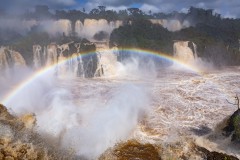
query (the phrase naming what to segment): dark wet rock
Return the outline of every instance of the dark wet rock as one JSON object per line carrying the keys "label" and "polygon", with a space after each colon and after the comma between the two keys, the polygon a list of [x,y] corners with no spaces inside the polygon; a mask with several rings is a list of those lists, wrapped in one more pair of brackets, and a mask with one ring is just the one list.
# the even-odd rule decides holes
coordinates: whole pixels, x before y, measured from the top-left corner
{"label": "dark wet rock", "polygon": [[202,125],[200,127],[196,128],[191,128],[190,131],[192,131],[195,135],[199,136],[203,136],[208,134],[212,132],[212,128],[211,130],[209,127]]}
{"label": "dark wet rock", "polygon": [[201,152],[202,156],[205,160],[239,160],[239,159],[233,156],[222,153],[216,152],[215,151],[211,152],[208,150],[202,147],[198,147],[198,151]]}
{"label": "dark wet rock", "polygon": [[227,137],[231,135],[232,135],[231,140],[235,142],[240,143],[240,110],[238,110],[234,112],[230,117],[227,122],[227,126],[223,128],[223,135],[227,136]]}

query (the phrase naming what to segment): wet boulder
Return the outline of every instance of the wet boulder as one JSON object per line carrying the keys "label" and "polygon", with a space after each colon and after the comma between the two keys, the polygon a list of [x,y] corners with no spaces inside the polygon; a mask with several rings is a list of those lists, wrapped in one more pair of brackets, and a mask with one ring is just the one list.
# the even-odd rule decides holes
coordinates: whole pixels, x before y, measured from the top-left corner
{"label": "wet boulder", "polygon": [[203,159],[208,160],[238,160],[238,158],[234,157],[235,156],[224,154],[225,153],[214,152],[216,151],[211,152],[208,150],[202,147],[198,147],[198,150],[201,154],[203,158]]}
{"label": "wet boulder", "polygon": [[126,142],[119,143],[110,150],[107,151],[98,159],[102,160],[106,160],[110,159],[115,160],[155,160],[161,160],[159,149],[155,146],[149,143],[143,144],[133,139],[134,140],[129,140]]}
{"label": "wet boulder", "polygon": [[231,140],[234,142],[240,143],[240,111],[239,109],[233,113],[230,117],[227,122],[227,126],[223,128],[223,135],[227,136],[227,137],[231,135],[232,135]]}

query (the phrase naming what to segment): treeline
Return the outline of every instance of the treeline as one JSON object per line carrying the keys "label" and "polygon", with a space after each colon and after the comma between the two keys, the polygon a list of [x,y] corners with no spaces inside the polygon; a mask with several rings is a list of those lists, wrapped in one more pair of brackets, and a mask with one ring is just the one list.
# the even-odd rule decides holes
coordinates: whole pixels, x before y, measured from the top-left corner
{"label": "treeline", "polygon": [[[221,15],[217,13],[213,13],[213,10],[209,9],[207,10],[199,8],[190,7],[188,13],[183,13],[175,11],[171,13],[163,13],[161,12],[157,13],[153,13],[150,9],[148,12],[144,12],[138,8],[130,8],[122,10],[117,11],[111,10],[106,9],[106,6],[99,6],[95,8],[88,12],[86,12],[84,8],[81,10],[55,10],[54,13],[50,11],[48,6],[46,5],[36,5],[34,11],[26,11],[23,15],[19,16],[24,19],[34,19],[38,20],[45,19],[68,19],[73,21],[78,20],[80,20],[85,21],[83,20],[87,18],[94,19],[105,19],[109,21],[120,20],[126,20],[139,18],[144,19],[176,19],[181,20],[188,19],[192,21],[192,22],[196,21],[200,21],[209,20],[209,18],[215,17],[217,19],[221,19]],[[6,14],[0,13],[0,18],[2,14],[2,16],[6,16]]]}

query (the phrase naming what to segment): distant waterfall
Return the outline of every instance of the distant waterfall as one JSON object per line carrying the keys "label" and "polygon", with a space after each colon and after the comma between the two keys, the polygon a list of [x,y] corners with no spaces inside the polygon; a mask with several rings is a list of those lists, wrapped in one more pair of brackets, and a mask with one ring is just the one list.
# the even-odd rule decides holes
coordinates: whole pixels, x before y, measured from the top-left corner
{"label": "distant waterfall", "polygon": [[198,57],[197,52],[197,45],[195,43],[191,42],[193,45],[193,51],[195,59]]}
{"label": "distant waterfall", "polygon": [[102,44],[104,43],[98,43],[100,44],[96,44],[99,62],[97,70],[95,74],[95,75],[102,76],[111,76],[116,74],[117,70],[117,55],[113,52],[117,50],[114,48],[110,50],[107,45]]}
{"label": "distant waterfall", "polygon": [[64,57],[63,54],[60,54],[58,57],[57,61],[57,65],[56,69],[57,71],[57,75],[61,77],[64,76],[64,77],[69,75],[71,72],[69,72],[69,61],[67,61],[67,57]]}
{"label": "distant waterfall", "polygon": [[[109,22],[105,19],[98,19],[100,20],[92,19],[85,19],[83,24],[80,20],[78,20],[76,21],[75,26],[75,31],[79,37],[87,38],[89,40],[94,41],[94,35],[102,31],[110,36],[111,32],[116,28],[117,28],[122,25],[123,25],[123,22],[118,20],[116,21],[111,21]],[[108,36],[107,38],[109,38]]]}
{"label": "distant waterfall", "polygon": [[69,69],[73,76],[78,76],[78,66],[79,62],[78,58],[79,54],[77,53],[73,53],[70,60],[69,61]]}
{"label": "distant waterfall", "polygon": [[9,64],[7,60],[7,57],[5,52],[5,48],[3,47],[1,47],[0,50],[0,72],[4,72],[3,73],[7,72],[9,68]]}
{"label": "distant waterfall", "polygon": [[41,21],[38,22],[38,25],[41,26],[42,29],[51,35],[55,35],[60,33],[61,34],[69,35],[73,32],[72,31],[71,21],[67,19],[62,19],[55,21],[51,20],[47,20]]}
{"label": "distant waterfall", "polygon": [[[197,57],[197,48],[196,44],[193,43],[194,42],[184,41],[176,41],[174,44],[173,48],[174,52],[174,57],[180,61],[184,63],[191,64],[193,64],[195,60]],[[192,43],[193,46],[193,48],[192,50],[189,46],[189,43]]]}
{"label": "distant waterfall", "polygon": [[0,50],[0,72],[4,74],[10,74],[11,70],[14,70],[19,68],[26,67],[26,63],[24,59],[20,53],[5,47],[1,47]]}
{"label": "distant waterfall", "polygon": [[42,57],[43,59],[42,55],[43,57],[42,53],[43,55],[42,48],[40,45],[33,45],[33,67],[36,69],[40,69],[38,68],[42,67]]}
{"label": "distant waterfall", "polygon": [[184,28],[186,28],[190,26],[190,23],[189,22],[185,20],[182,22],[177,19],[150,19],[151,23],[160,25],[169,30],[170,31],[176,31],[180,30]]}
{"label": "distant waterfall", "polygon": [[77,20],[75,24],[75,31],[79,37],[81,34],[82,34],[84,26],[83,25],[81,21],[79,20]]}
{"label": "distant waterfall", "polygon": [[85,76],[85,74],[83,64],[82,56],[80,55],[79,56],[78,70],[78,76],[79,76],[84,78]]}
{"label": "distant waterfall", "polygon": [[47,46],[47,56],[46,65],[49,66],[55,64],[57,64],[58,59],[57,48],[56,44],[51,44]]}
{"label": "distant waterfall", "polygon": [[20,67],[25,67],[26,65],[26,63],[24,59],[20,53],[12,50],[10,50],[11,57],[15,68]]}
{"label": "distant waterfall", "polygon": [[50,65],[55,63],[56,61],[57,52],[54,48],[53,46],[55,45],[43,46],[37,45],[33,45],[33,68],[35,69],[39,69],[45,66],[46,65]]}

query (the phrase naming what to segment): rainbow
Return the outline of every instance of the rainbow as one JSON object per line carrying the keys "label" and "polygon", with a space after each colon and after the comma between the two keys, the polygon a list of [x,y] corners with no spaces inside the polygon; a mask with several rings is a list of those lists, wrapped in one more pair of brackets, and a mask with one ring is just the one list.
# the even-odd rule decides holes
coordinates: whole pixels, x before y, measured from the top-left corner
{"label": "rainbow", "polygon": [[[19,93],[25,88],[27,88],[29,84],[34,83],[34,81],[41,77],[47,73],[54,70],[57,66],[58,65],[63,64],[71,59],[74,57],[71,57],[69,58],[67,58],[57,63],[55,63],[37,71],[36,71],[28,77],[12,88],[6,95],[2,100],[3,105],[7,105],[11,100],[14,97]],[[161,59],[175,63],[179,65],[188,70],[192,71],[192,72],[197,74],[200,75],[201,73],[198,69],[185,63],[178,60],[174,59],[174,57],[168,55],[160,52],[149,50],[138,48],[123,48],[125,49],[120,49],[120,51],[124,51],[129,52],[133,54],[136,54],[151,55]],[[95,54],[96,53],[92,51],[88,51],[90,52],[81,53],[81,56],[87,56]],[[77,58],[77,56],[75,56],[74,58]],[[108,51],[110,50],[105,50]]]}

